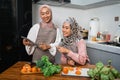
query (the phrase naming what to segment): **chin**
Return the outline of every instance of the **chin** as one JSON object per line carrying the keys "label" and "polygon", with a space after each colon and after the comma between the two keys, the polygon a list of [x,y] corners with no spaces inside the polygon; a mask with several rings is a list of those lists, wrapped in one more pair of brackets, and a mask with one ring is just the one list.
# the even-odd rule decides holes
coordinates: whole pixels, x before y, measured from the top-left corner
{"label": "chin", "polygon": [[69,37],[65,35],[64,35],[64,37]]}

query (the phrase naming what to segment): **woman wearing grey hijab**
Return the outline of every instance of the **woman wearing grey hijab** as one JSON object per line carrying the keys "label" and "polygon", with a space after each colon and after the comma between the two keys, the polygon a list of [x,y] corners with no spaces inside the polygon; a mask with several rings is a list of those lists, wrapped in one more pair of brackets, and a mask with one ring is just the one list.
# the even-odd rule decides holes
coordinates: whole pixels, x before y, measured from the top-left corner
{"label": "woman wearing grey hijab", "polygon": [[64,22],[62,27],[63,37],[61,44],[58,46],[57,47],[58,50],[61,54],[61,63],[64,64],[68,64],[74,66],[76,64],[85,65],[88,60],[89,62],[89,59],[87,55],[86,47],[86,43],[85,42],[82,38],[82,36],[80,32],[81,31],[79,26],[75,19],[73,18],[68,18],[68,20],[67,18],[65,22]]}
{"label": "woman wearing grey hijab", "polygon": [[23,43],[25,46],[26,50],[28,54],[29,55],[33,55],[32,62],[36,62],[38,60],[44,55],[48,56],[50,60],[50,61],[54,63],[54,59],[55,59],[54,57],[56,53],[56,47],[59,43],[61,41],[61,37],[59,29],[52,21],[52,11],[50,7],[51,6],[46,5],[42,5],[41,7],[40,5],[39,12],[41,20],[40,23],[38,23],[34,25],[31,28],[27,36],[27,38],[31,40],[32,42],[36,44],[37,45],[34,45],[29,41],[27,39],[23,39]]}

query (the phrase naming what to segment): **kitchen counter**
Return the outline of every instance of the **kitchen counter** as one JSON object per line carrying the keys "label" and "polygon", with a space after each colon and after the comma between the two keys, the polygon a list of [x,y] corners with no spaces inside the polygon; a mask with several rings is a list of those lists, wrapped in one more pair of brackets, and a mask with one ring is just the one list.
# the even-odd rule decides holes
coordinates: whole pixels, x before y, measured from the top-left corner
{"label": "kitchen counter", "polygon": [[87,47],[89,47],[102,50],[105,51],[112,52],[120,55],[120,47],[109,45],[103,44],[97,43],[99,42],[90,41],[86,41],[87,45]]}
{"label": "kitchen counter", "polygon": [[90,63],[93,64],[94,64],[100,61],[104,63],[106,66],[108,64],[108,60],[111,60],[112,62],[112,64],[111,65],[117,69],[119,72],[120,70],[120,61],[119,63],[120,55],[120,47],[110,45],[102,44],[96,42],[90,41],[86,41],[87,47],[87,53],[90,59]]}
{"label": "kitchen counter", "polygon": [[[38,74],[28,74],[30,75],[26,74],[21,74],[21,71],[20,73],[22,66],[26,63],[28,62],[18,61],[20,62],[18,62],[12,66],[2,73],[0,75],[0,80],[90,80],[90,78],[86,77],[71,76],[63,76],[60,74],[56,74],[52,76],[48,77],[44,77],[42,73]],[[91,68],[96,67],[93,65],[88,64],[84,66],[80,66],[82,67]]]}

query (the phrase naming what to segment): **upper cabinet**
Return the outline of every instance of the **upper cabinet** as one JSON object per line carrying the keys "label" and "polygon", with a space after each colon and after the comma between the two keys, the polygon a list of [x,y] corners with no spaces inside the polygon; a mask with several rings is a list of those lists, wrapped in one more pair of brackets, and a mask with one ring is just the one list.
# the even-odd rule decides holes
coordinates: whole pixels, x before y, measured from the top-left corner
{"label": "upper cabinet", "polygon": [[120,0],[96,0],[98,1],[94,0],[86,0],[88,1],[84,0],[34,0],[32,1],[36,1],[37,4],[42,4],[40,5],[45,4],[47,4],[53,6],[64,7],[75,8],[84,10],[96,8],[106,6],[117,4],[120,4]]}

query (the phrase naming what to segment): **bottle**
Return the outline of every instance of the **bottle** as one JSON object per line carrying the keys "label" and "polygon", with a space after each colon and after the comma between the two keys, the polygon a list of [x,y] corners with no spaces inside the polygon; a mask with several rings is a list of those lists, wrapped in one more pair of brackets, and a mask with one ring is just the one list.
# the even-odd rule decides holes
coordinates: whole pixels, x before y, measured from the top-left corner
{"label": "bottle", "polygon": [[97,38],[96,38],[98,41],[101,40],[101,36],[100,38],[101,33],[99,31],[97,34]]}
{"label": "bottle", "polygon": [[109,42],[110,40],[111,35],[110,34],[106,34],[106,42]]}
{"label": "bottle", "polygon": [[97,33],[97,38],[100,38],[100,32]]}

